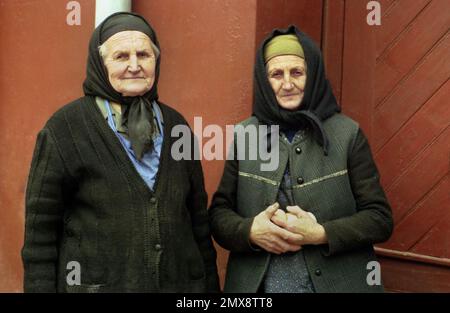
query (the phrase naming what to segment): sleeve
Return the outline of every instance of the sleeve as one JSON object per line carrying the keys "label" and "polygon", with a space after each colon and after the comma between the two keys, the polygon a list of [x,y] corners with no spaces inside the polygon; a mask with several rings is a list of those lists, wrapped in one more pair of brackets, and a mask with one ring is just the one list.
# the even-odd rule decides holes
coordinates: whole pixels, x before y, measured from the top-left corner
{"label": "sleeve", "polygon": [[354,143],[352,150],[349,155],[348,164],[348,169],[351,185],[357,208],[357,213],[351,216],[346,217],[326,222],[323,224],[328,240],[328,250],[327,254],[330,255],[359,248],[388,240],[392,233],[393,229],[393,222],[391,208],[387,200],[379,179],[379,174],[376,165],[372,156],[369,144],[363,132],[359,130]]}
{"label": "sleeve", "polygon": [[63,206],[63,187],[66,175],[65,169],[49,130],[44,128],[38,135],[32,160],[27,186],[25,204],[25,234],[24,245],[22,249],[22,257],[24,268],[24,292],[56,292],[56,276],[58,256],[58,239],[62,224]]}
{"label": "sleeve", "polygon": [[[226,249],[235,252],[241,252],[260,251],[252,247],[249,240],[250,231],[254,218],[247,218],[243,217],[237,213],[237,201],[238,175],[238,160],[234,158],[227,158],[224,169],[223,175],[218,188],[213,197],[209,212],[210,220],[213,236],[217,243]],[[233,143],[234,156],[237,155],[236,147]]]}
{"label": "sleeve", "polygon": [[194,237],[198,245],[204,261],[207,281],[207,292],[220,292],[219,280],[217,271],[216,256],[216,251],[213,244],[211,236],[211,232],[208,219],[207,204],[207,196],[204,185],[204,180],[201,162],[192,158],[190,162],[191,166],[190,182],[191,188],[190,194],[187,200],[187,206],[190,212],[193,226],[193,231]]}

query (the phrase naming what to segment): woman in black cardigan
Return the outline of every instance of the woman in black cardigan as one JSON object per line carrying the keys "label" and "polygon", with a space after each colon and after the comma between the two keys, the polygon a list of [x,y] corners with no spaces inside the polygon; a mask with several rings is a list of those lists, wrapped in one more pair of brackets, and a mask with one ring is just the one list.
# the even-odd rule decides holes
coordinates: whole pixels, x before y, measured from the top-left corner
{"label": "woman in black cardigan", "polygon": [[179,113],[158,101],[157,88],[160,59],[159,45],[155,33],[145,19],[132,13],[118,13],[112,15],[96,28],[90,41],[86,80],[83,85],[85,96],[63,107],[52,116],[38,135],[27,186],[25,243],[22,252],[24,267],[24,291],[29,292],[211,292],[219,290],[216,263],[216,253],[211,240],[206,208],[207,202],[201,165],[199,161],[174,159],[170,153],[174,139],[170,136],[173,127],[188,124]]}

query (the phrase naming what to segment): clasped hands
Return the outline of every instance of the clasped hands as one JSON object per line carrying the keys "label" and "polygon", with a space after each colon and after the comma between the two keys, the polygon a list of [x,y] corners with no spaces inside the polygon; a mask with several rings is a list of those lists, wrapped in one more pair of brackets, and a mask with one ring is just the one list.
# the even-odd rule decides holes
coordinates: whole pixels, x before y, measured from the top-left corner
{"label": "clasped hands", "polygon": [[314,245],[326,243],[326,234],[323,226],[318,223],[315,217],[312,213],[303,210],[297,206],[290,206],[286,207],[287,213],[280,209],[278,203],[274,203],[268,207],[254,218],[250,231],[250,242],[271,253],[280,254],[291,251],[294,252],[300,250],[302,245],[312,244]]}

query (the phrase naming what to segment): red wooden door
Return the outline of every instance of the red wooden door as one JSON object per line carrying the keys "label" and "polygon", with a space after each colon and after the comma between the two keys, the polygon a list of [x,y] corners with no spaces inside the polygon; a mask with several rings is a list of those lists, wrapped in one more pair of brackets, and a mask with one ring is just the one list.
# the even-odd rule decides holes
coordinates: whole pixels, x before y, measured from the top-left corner
{"label": "red wooden door", "polygon": [[448,102],[450,94],[450,60],[449,56],[450,46],[450,0],[381,0],[381,26],[369,26],[366,22],[368,1],[342,0],[338,1],[326,1],[324,49],[333,85],[338,92],[344,112],[358,120],[368,136],[382,178],[382,182],[393,209],[395,228],[392,238],[377,248],[382,264],[382,274],[387,289],[394,291],[450,291],[450,190],[449,175],[450,153],[450,106]]}
{"label": "red wooden door", "polygon": [[[428,267],[418,271],[425,281],[421,283],[415,279],[398,277],[397,289],[412,288],[423,291],[426,285],[434,290],[450,291],[450,197],[449,169],[450,141],[450,106],[448,102],[450,95],[450,54],[450,2],[446,0],[420,0],[416,1],[387,1],[383,27],[377,28],[375,106],[373,120],[373,138],[374,150],[387,194],[394,209],[395,231],[390,241],[381,247],[396,251],[408,251],[412,258],[432,264],[441,264],[432,274]],[[392,271],[393,276],[399,273],[394,267]]]}

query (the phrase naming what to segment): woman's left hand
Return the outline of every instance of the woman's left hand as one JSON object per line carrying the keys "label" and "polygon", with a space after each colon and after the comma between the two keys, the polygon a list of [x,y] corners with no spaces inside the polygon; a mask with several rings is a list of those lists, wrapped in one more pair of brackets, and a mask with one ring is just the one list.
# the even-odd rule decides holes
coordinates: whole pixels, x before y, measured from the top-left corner
{"label": "woman's left hand", "polygon": [[[277,218],[272,220],[275,224],[288,230],[295,233],[301,234],[304,238],[301,243],[296,242],[295,244],[305,245],[306,244],[315,244],[313,245],[323,244],[327,243],[327,240],[325,230],[322,225],[318,224],[315,217],[312,213],[304,211],[300,207],[296,206],[288,206],[287,208],[288,214],[281,210],[277,210],[276,214]],[[281,224],[280,221],[284,221]]]}

